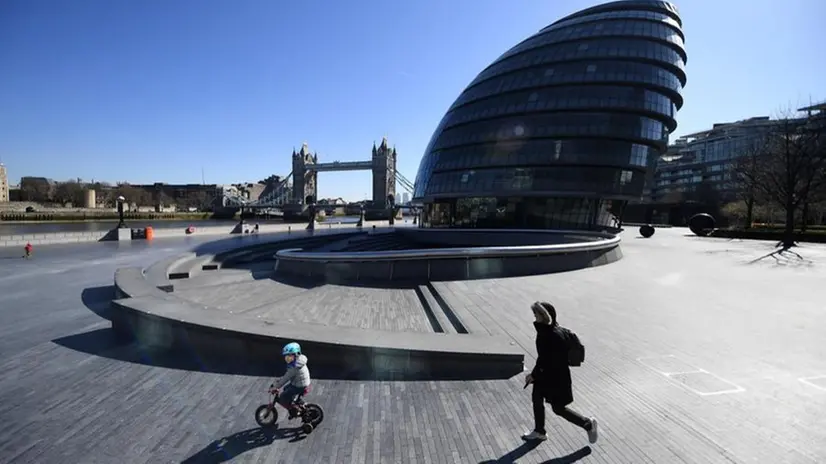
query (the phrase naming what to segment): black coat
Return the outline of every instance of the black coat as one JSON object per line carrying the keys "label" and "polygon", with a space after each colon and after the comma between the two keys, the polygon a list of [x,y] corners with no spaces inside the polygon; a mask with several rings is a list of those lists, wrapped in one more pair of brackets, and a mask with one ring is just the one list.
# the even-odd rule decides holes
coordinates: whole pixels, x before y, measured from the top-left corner
{"label": "black coat", "polygon": [[568,348],[565,334],[557,324],[551,325],[534,322],[537,333],[536,343],[538,356],[536,365],[532,372],[535,384],[534,388],[539,389],[547,402],[555,406],[564,406],[573,402],[571,373],[568,363]]}

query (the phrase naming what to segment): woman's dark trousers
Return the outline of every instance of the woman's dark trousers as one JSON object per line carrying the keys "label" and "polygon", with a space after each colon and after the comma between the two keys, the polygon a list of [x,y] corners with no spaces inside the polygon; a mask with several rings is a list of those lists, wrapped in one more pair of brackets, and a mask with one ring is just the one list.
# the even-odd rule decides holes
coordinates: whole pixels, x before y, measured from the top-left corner
{"label": "woman's dark trousers", "polygon": [[[540,388],[535,384],[532,391],[532,398],[535,420],[535,431],[546,435],[545,424],[545,398]],[[586,430],[590,429],[590,420],[566,406],[552,405],[552,409],[555,414],[565,419],[571,423],[580,427]]]}

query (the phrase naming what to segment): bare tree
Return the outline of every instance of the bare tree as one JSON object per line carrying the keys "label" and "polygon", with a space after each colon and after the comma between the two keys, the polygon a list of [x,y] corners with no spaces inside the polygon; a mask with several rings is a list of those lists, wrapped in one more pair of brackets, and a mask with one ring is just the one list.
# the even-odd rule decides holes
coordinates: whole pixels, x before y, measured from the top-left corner
{"label": "bare tree", "polygon": [[85,186],[78,182],[72,180],[70,181],[57,183],[54,193],[54,201],[60,203],[64,206],[70,202],[74,206],[83,204],[85,188]]}
{"label": "bare tree", "polygon": [[114,207],[116,204],[116,198],[119,196],[123,196],[126,200],[127,203],[136,207],[151,204],[151,195],[144,190],[126,183],[119,183],[111,192],[111,196],[107,201]]}
{"label": "bare tree", "polygon": [[754,220],[754,213],[755,203],[763,199],[759,198],[761,191],[757,184],[759,180],[758,172],[762,165],[763,160],[767,155],[770,147],[769,136],[765,134],[750,139],[741,153],[737,156],[732,165],[731,176],[739,198],[745,203],[746,209],[743,217],[746,228],[750,228]]}
{"label": "bare tree", "polygon": [[788,113],[767,133],[766,142],[753,159],[735,164],[735,175],[743,185],[752,190],[754,194],[780,206],[785,213],[785,225],[783,239],[779,244],[788,249],[794,245],[795,213],[813,199],[813,193],[822,191],[826,186],[824,172],[826,168],[826,143],[825,124],[805,118],[796,118]]}

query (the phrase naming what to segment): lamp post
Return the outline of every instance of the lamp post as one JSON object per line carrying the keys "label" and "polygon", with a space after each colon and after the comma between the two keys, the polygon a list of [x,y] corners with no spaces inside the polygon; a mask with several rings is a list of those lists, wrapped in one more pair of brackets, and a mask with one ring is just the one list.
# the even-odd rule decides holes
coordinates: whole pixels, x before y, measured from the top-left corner
{"label": "lamp post", "polygon": [[359,220],[356,225],[356,227],[362,227],[364,226],[365,216],[365,207],[363,203],[359,205]]}
{"label": "lamp post", "polygon": [[118,228],[125,228],[126,226],[124,220],[124,205],[125,199],[122,195],[117,197],[117,208],[119,220]]}
{"label": "lamp post", "polygon": [[391,194],[387,196],[387,203],[389,207],[389,225],[392,225],[391,226],[395,224],[395,199],[394,195]]}
{"label": "lamp post", "polygon": [[316,210],[317,208],[315,203],[308,203],[308,212],[309,220],[306,229],[311,231],[315,230],[316,220]]}
{"label": "lamp post", "polygon": [[305,204],[307,204],[307,208],[309,220],[306,230],[314,231],[316,222],[316,215],[317,209],[314,195],[308,195],[305,199]]}

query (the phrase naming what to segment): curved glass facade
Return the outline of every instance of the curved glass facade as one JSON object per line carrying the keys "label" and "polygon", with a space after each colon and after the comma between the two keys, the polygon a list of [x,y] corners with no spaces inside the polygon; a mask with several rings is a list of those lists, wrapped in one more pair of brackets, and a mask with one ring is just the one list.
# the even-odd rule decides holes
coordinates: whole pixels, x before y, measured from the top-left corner
{"label": "curved glass facade", "polygon": [[423,205],[422,222],[423,227],[445,227],[607,229],[618,227],[625,203],[641,198],[645,178],[655,159],[665,151],[669,134],[676,129],[676,113],[683,103],[681,92],[686,83],[684,37],[676,8],[668,2],[652,0],[628,0],[602,4],[570,15],[554,23],[508,50],[476,77],[450,107],[436,129],[422,159],[416,177],[413,200]]}

